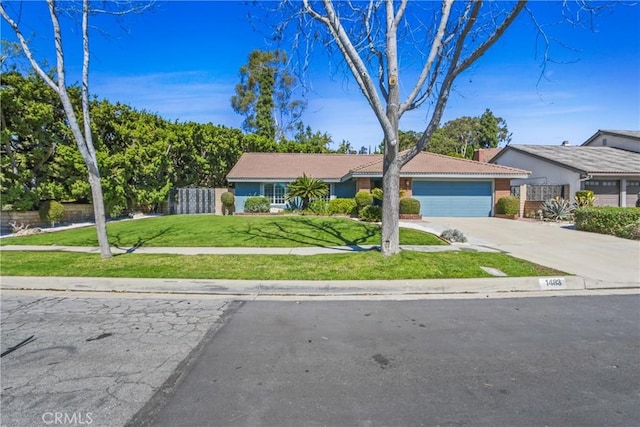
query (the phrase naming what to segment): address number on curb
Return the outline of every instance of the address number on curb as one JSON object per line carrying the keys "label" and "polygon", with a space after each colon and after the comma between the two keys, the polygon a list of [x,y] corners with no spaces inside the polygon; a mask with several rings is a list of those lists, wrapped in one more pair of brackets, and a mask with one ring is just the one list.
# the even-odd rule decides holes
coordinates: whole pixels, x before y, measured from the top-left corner
{"label": "address number on curb", "polygon": [[539,279],[540,288],[543,289],[566,289],[566,283],[564,278],[546,278],[542,279],[543,278]]}

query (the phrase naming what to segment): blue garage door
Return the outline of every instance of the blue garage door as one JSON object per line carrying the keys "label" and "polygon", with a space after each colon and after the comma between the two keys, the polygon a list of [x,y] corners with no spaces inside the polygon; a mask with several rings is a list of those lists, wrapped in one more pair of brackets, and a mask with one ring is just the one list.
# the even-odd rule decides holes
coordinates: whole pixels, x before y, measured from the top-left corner
{"label": "blue garage door", "polygon": [[461,182],[449,181],[417,181],[413,180],[413,197],[419,200],[421,204],[421,215],[431,217],[487,217],[492,215],[492,181]]}

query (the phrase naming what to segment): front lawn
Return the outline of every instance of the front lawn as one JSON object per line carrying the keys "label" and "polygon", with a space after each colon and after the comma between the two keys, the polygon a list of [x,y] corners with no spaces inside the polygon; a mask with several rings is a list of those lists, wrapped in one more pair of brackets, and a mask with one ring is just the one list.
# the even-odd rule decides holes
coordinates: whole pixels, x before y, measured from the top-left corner
{"label": "front lawn", "polygon": [[[158,247],[280,247],[374,245],[380,245],[380,230],[377,225],[359,222],[345,218],[298,216],[269,216],[263,217],[196,215],[172,215],[145,219],[113,222],[108,224],[108,234],[111,245],[126,248],[135,246]],[[0,239],[0,245],[27,245],[98,246],[95,227],[87,227],[50,233]],[[406,245],[441,245],[445,243],[435,236],[431,234],[409,229],[400,229],[400,243]]]}
{"label": "front lawn", "polygon": [[8,276],[115,277],[146,278],[222,279],[269,280],[377,280],[429,279],[491,277],[480,266],[497,268],[512,277],[565,275],[565,273],[511,257],[506,254],[459,252],[428,253],[405,251],[394,257],[385,257],[376,251],[343,254],[304,256],[276,255],[161,255],[129,254],[116,256],[110,259],[102,260],[99,255],[91,254],[48,252],[2,252],[2,275]]}

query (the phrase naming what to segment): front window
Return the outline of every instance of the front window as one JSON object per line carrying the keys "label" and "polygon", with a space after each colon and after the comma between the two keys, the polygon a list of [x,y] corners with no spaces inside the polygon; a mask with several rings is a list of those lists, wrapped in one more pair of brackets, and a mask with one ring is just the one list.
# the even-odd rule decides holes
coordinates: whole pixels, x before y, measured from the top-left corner
{"label": "front window", "polygon": [[268,198],[271,204],[276,205],[284,205],[285,203],[286,184],[282,183],[264,183],[264,196]]}

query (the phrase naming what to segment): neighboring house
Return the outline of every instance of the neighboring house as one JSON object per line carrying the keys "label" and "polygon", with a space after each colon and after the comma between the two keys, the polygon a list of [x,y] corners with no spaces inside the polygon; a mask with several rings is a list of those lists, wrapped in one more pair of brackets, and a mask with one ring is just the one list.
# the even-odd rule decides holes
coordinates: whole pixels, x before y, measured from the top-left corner
{"label": "neighboring house", "polygon": [[[227,181],[235,188],[236,210],[242,213],[245,200],[250,196],[261,195],[270,199],[273,208],[281,209],[286,207],[285,197],[287,184],[304,174],[322,180],[329,185],[330,191],[328,198],[352,198],[360,190],[370,191],[374,187],[382,188],[383,155],[304,154],[292,153],[244,153],[227,176]],[[400,187],[406,194],[421,201],[422,216],[493,216],[495,204],[499,198],[510,194],[510,180],[518,178],[526,178],[530,172],[509,167],[482,163],[425,152],[421,152],[401,169]]]}
{"label": "neighboring house", "polygon": [[512,184],[546,184],[569,185],[568,199],[572,200],[577,190],[592,190],[597,198],[596,204],[603,206],[634,206],[640,191],[640,131],[622,131],[600,130],[580,146],[572,146],[566,142],[559,146],[537,145],[508,145],[492,159],[490,163],[529,170],[532,174],[525,180],[514,180]]}

